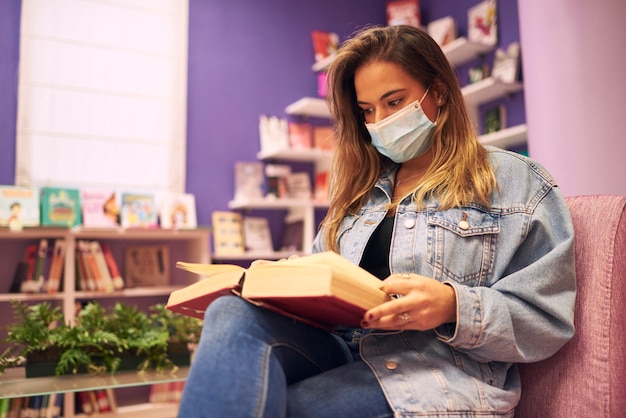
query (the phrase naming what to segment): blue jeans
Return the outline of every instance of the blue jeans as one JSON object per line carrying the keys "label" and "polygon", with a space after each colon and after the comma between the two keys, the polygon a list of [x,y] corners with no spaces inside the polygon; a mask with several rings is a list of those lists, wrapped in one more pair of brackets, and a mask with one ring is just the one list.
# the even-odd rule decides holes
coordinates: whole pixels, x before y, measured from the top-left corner
{"label": "blue jeans", "polygon": [[393,414],[374,375],[366,364],[352,354],[348,344],[338,336],[298,322],[254,305],[234,296],[225,296],[214,301],[207,310],[201,340],[186,383],[179,411],[179,418],[214,417],[264,417],[269,418],[294,417],[391,417]]}

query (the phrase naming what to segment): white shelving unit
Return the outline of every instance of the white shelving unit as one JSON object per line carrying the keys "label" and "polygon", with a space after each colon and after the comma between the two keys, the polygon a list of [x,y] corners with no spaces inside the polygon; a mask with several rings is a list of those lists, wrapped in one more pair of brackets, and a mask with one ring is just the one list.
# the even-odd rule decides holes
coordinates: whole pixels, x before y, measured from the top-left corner
{"label": "white shelving unit", "polygon": [[304,97],[289,105],[285,108],[285,112],[289,115],[306,116],[325,118],[330,118],[331,115],[325,100],[321,98],[308,97]]}
{"label": "white shelving unit", "polygon": [[464,37],[458,37],[458,38],[447,44],[442,47],[442,50],[448,59],[449,62],[454,66],[460,65],[487,53],[493,50],[495,47],[488,45],[470,41]]}
{"label": "white shelving unit", "polygon": [[[36,303],[47,301],[62,308],[66,321],[74,321],[76,303],[93,300],[112,300],[120,301],[131,298],[133,303],[139,299],[144,301],[148,304],[165,302],[172,291],[196,280],[194,276],[175,268],[175,262],[179,260],[203,263],[210,263],[210,231],[206,229],[183,230],[143,229],[128,230],[114,229],[73,230],[61,228],[30,228],[19,231],[11,231],[3,227],[0,231],[0,250],[4,256],[0,258],[0,308],[5,315],[1,325],[8,325],[12,320],[9,303],[14,300]],[[170,281],[169,285],[126,289],[109,293],[76,290],[75,261],[75,248],[78,240],[96,240],[108,243],[123,275],[124,269],[123,263],[125,246],[134,245],[167,245],[170,250]],[[67,247],[63,272],[62,291],[56,294],[36,294],[8,293],[18,261],[22,259],[28,245],[38,243],[43,237],[50,240],[63,239],[67,242]],[[74,392],[81,390],[81,385],[88,384],[87,376],[73,375],[60,378],[52,377],[42,381],[45,387],[40,393],[64,392],[64,418],[71,418],[76,416],[74,409]],[[123,387],[130,386],[123,383],[122,378],[136,379],[132,385],[139,386],[158,382],[160,378],[151,379],[147,376],[134,373],[123,375],[115,374],[108,377],[109,382],[106,387]],[[5,396],[14,397],[18,395],[6,395],[4,391],[15,391],[17,387],[11,376],[6,374],[0,376],[0,397]],[[172,417],[171,408],[153,408],[150,417],[155,418]],[[38,381],[29,379],[22,382],[24,388],[32,391]],[[119,416],[135,417],[134,412],[127,414],[120,412]],[[186,375],[180,375],[169,380],[183,379]],[[134,411],[141,409],[141,405],[128,409]]]}

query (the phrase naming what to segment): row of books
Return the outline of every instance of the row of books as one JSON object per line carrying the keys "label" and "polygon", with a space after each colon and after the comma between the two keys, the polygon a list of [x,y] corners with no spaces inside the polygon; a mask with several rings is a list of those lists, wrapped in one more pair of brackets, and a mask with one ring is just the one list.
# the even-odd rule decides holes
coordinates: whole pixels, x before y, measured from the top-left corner
{"label": "row of books", "polygon": [[293,172],[291,166],[287,164],[267,164],[257,161],[237,161],[235,165],[235,181],[234,200],[238,201],[250,199],[270,198],[314,199],[320,202],[326,202],[328,198],[328,171],[322,170],[316,173],[313,182],[309,173],[305,171]]}
{"label": "row of books", "polygon": [[83,391],[76,393],[76,411],[88,415],[95,415],[109,413],[117,411],[117,401],[113,389],[101,389],[97,390]]}
{"label": "row of books", "polygon": [[[96,240],[77,240],[76,245],[75,264],[76,290],[87,291],[95,291],[108,293],[128,287],[139,287],[165,285],[169,283],[169,247],[162,245],[127,246],[124,250],[124,276],[108,243]],[[50,240],[41,238],[38,244],[31,244],[27,246],[24,256],[18,263],[10,290],[11,293],[56,293],[63,289],[63,274],[65,265],[66,241],[62,239]]]}
{"label": "row of books", "polygon": [[175,382],[158,383],[151,385],[150,391],[150,395],[149,399],[151,403],[177,403],[181,400],[183,391],[184,389],[185,381],[179,381]]}
{"label": "row of books", "polygon": [[260,148],[262,153],[270,153],[290,149],[302,150],[311,149],[318,149],[328,151],[333,151],[335,146],[335,137],[333,128],[329,126],[316,126],[309,123],[289,121],[285,118],[274,116],[261,115],[259,118],[259,126]]}
{"label": "row of books", "polygon": [[0,418],[57,418],[63,416],[63,394],[46,394],[27,397],[7,398],[0,398]]}
{"label": "row of books", "polygon": [[[263,217],[245,216],[238,212],[222,211],[214,211],[212,217],[214,250],[216,256],[224,256],[241,255],[247,253],[272,253],[275,249],[268,219]],[[303,250],[303,219],[286,219],[281,236],[281,241],[278,247],[280,251],[298,252]]]}
{"label": "row of books", "polygon": [[40,188],[9,185],[0,185],[0,226],[16,230],[26,227],[47,226],[63,227],[112,228],[118,227],[129,228],[193,228],[197,226],[195,195],[187,193],[171,193],[160,197],[159,205],[154,194],[144,193],[118,192],[114,190],[92,189],[79,189],[59,187],[44,187]]}

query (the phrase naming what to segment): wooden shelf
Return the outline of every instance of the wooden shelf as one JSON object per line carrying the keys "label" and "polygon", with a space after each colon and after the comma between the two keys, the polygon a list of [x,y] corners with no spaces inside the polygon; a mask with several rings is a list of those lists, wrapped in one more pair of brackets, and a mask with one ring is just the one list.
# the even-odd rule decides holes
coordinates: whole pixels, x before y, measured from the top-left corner
{"label": "wooden shelf", "polygon": [[468,106],[474,106],[491,101],[509,94],[513,94],[523,90],[523,84],[518,82],[510,83],[505,83],[499,80],[490,77],[463,87],[462,90],[463,95]]}

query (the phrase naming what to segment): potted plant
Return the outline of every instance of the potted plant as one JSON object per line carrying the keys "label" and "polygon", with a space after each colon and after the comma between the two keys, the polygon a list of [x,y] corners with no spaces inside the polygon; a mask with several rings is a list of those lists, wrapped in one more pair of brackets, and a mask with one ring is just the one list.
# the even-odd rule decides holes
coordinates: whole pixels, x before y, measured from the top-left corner
{"label": "potted plant", "polygon": [[[75,323],[71,325],[66,323],[60,308],[52,306],[47,302],[31,306],[19,301],[12,302],[17,321],[10,325],[6,340],[10,345],[0,358],[0,371],[19,364],[20,359],[26,359],[26,377],[46,375],[87,372],[92,373],[114,372],[121,369],[153,370],[166,370],[189,364],[190,353],[186,344],[199,337],[200,321],[192,322],[166,310],[163,305],[152,306],[150,314],[117,302],[109,312],[97,302],[89,302],[78,312]],[[185,341],[185,346],[182,355],[174,356],[170,346]],[[184,332],[182,336],[175,334],[179,331]]]}

